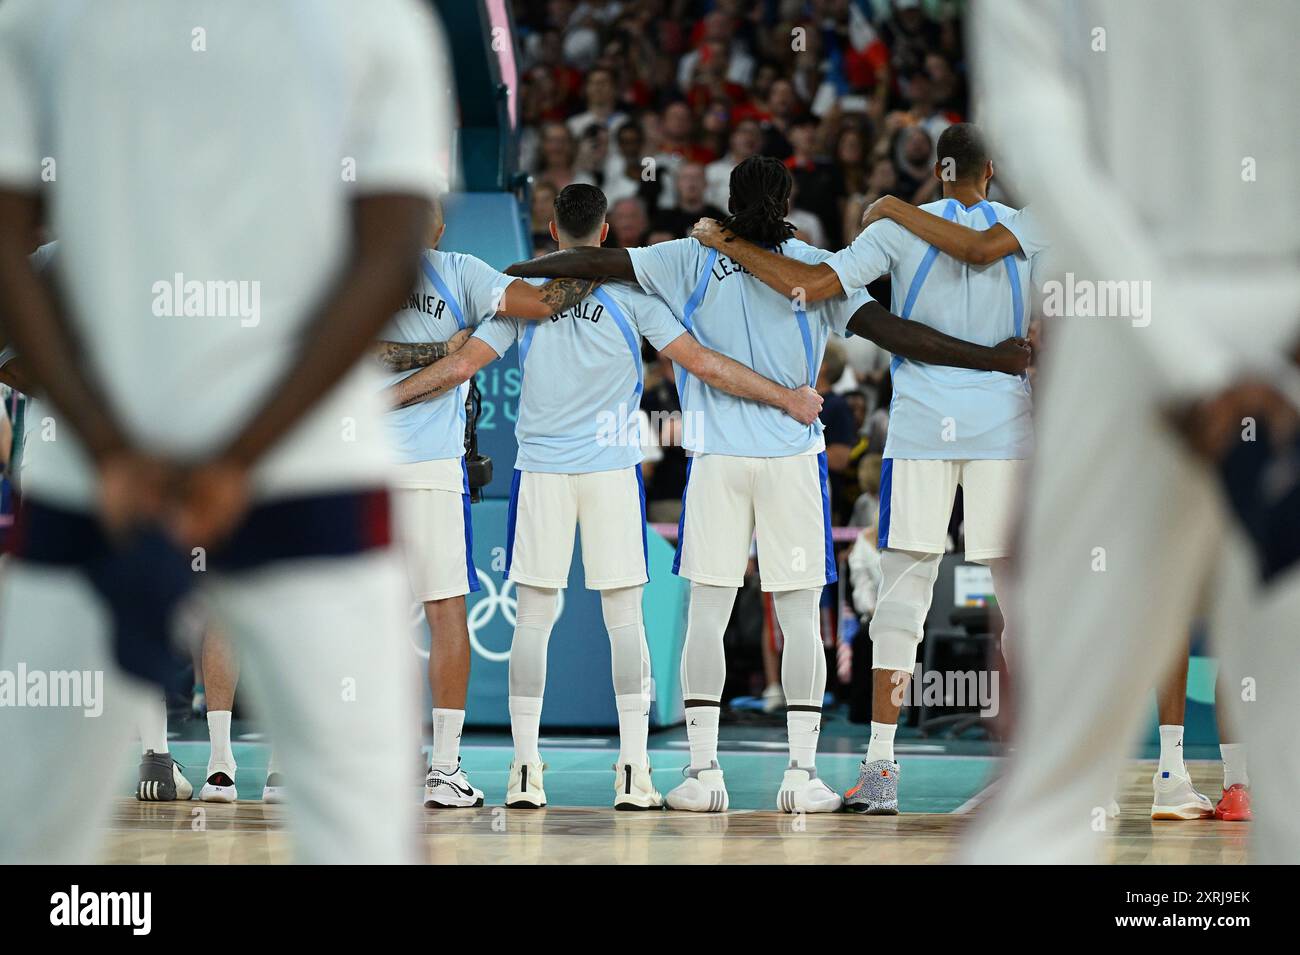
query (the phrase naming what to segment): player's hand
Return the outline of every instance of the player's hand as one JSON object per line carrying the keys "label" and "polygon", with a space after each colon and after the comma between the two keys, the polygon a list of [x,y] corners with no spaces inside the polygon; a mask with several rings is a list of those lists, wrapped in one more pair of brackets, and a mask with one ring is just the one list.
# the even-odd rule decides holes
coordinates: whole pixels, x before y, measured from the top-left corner
{"label": "player's hand", "polygon": [[797,389],[790,389],[785,412],[803,425],[808,426],[818,419],[823,403],[823,398],[817,391],[808,386],[803,386]]}
{"label": "player's hand", "polygon": [[470,329],[460,329],[447,341],[447,351],[448,355],[452,354],[465,344],[471,335]]}
{"label": "player's hand", "polygon": [[861,226],[865,228],[877,220],[891,218],[890,210],[894,202],[900,201],[891,195],[884,195],[867,206],[862,215]]}
{"label": "player's hand", "polygon": [[1028,369],[1033,354],[1032,349],[1027,339],[1019,337],[1013,337],[1005,340],[993,347],[994,355],[994,370],[1000,372],[1011,375],[1020,375]]}
{"label": "player's hand", "polygon": [[1169,412],[1167,417],[1195,454],[1211,462],[1218,462],[1227,456],[1234,443],[1242,440],[1243,421],[1248,418],[1266,425],[1271,438],[1278,443],[1288,442],[1300,426],[1300,413],[1283,393],[1269,383],[1255,380],[1243,380],[1235,383],[1216,394],[1193,404]]}
{"label": "player's hand", "polygon": [[174,468],[161,460],[130,449],[108,453],[99,463],[99,515],[110,536],[118,536],[135,525],[158,519],[161,515],[165,504],[168,487],[175,475]]}
{"label": "player's hand", "polygon": [[720,249],[726,237],[726,231],[719,222],[711,218],[706,217],[698,220],[692,228],[690,235],[706,247]]}
{"label": "player's hand", "polygon": [[169,522],[173,535],[184,547],[211,546],[220,542],[233,531],[246,512],[249,498],[247,470],[241,466],[224,460],[212,460],[196,467],[185,475],[172,505]]}

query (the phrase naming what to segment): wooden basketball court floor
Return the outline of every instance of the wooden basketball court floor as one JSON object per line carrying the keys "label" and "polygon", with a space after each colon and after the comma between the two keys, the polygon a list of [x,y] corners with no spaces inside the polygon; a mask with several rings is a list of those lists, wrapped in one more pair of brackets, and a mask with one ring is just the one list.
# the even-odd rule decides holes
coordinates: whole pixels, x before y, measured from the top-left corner
{"label": "wooden basketball court floor", "polygon": [[[902,812],[898,817],[866,817],[849,814],[787,815],[770,808],[786,761],[783,750],[761,739],[721,753],[733,807],[726,815],[665,812],[617,813],[611,807],[614,750],[605,739],[543,741],[549,808],[538,811],[505,810],[501,805],[510,753],[505,743],[466,746],[463,759],[473,781],[487,793],[487,805],[477,810],[425,811],[411,838],[427,861],[438,864],[549,863],[566,864],[744,864],[939,863],[950,859],[994,775],[999,758],[946,753],[942,745],[910,745],[900,749]],[[141,803],[127,796],[116,802],[101,861],[116,864],[258,864],[292,862],[285,826],[289,807],[264,804],[259,800],[266,745],[237,745],[240,786],[248,797],[235,804]],[[1250,825],[1208,821],[1170,822],[1149,819],[1153,761],[1135,760],[1127,764],[1120,785],[1121,818],[1110,823],[1111,862],[1130,864],[1234,864],[1246,862]],[[651,749],[656,785],[665,792],[678,781],[688,755],[677,747]],[[854,781],[857,753],[841,752],[819,756],[820,775],[841,791]],[[206,743],[176,743],[172,747],[197,789],[206,759]],[[1199,789],[1217,799],[1221,771],[1219,762],[1188,761]]]}

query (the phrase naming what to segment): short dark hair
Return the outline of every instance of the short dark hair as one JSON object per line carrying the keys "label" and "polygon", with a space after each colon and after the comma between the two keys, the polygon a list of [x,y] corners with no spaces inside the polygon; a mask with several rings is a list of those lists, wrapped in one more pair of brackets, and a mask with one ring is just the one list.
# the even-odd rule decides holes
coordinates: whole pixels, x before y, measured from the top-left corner
{"label": "short dark hair", "polygon": [[945,171],[950,168],[955,181],[965,181],[982,177],[986,164],[990,158],[982,133],[978,127],[970,123],[958,123],[949,126],[940,134],[937,145],[937,159]]}
{"label": "short dark hair", "polygon": [[575,183],[567,186],[557,194],[554,204],[555,221],[558,229],[570,238],[581,239],[594,234],[605,220],[607,205],[606,197],[600,189],[590,184]]}

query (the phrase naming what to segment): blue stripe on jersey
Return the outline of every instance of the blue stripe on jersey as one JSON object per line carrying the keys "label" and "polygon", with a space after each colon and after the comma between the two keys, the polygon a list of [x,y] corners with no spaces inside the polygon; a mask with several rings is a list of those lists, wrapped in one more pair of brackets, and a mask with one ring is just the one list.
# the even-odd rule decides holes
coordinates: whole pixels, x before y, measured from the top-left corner
{"label": "blue stripe on jersey", "polygon": [[430,261],[425,256],[420,257],[421,266],[426,276],[446,303],[451,311],[459,329],[467,328],[463,312],[458,301]]}
{"label": "blue stripe on jersey", "polygon": [[892,468],[894,458],[885,458],[882,462],[878,516],[878,536],[877,547],[883,549],[889,547],[889,537],[892,495]]}
{"label": "blue stripe on jersey", "polygon": [[679,576],[684,542],[684,526],[686,511],[686,503],[692,466],[694,458],[688,457],[686,463],[686,472],[682,496],[682,506],[678,524],[677,545],[672,568],[672,573]]}
{"label": "blue stripe on jersey", "polygon": [[[939,253],[939,248],[930,244],[917,270],[909,287],[900,316],[905,320],[909,319],[917,298]],[[955,221],[958,206],[955,200],[949,200],[949,204],[944,212],[944,218],[949,221]],[[890,366],[891,378],[905,359],[895,355],[891,360]]]}
{"label": "blue stripe on jersey", "polygon": [[522,472],[516,468],[513,473],[508,504],[507,523],[506,560],[504,579],[508,580],[512,561],[513,547],[516,529],[518,500]]}
{"label": "blue stripe on jersey", "polygon": [[818,369],[814,364],[814,352],[811,333],[805,309],[799,308],[795,310],[795,315],[802,339],[808,371],[808,385],[811,387],[815,386]]}
{"label": "blue stripe on jersey", "polygon": [[638,400],[643,391],[643,369],[640,357],[640,339],[638,334],[634,333],[626,316],[611,296],[603,289],[597,288],[593,293],[594,297],[605,306],[622,334],[628,346],[636,373],[637,381],[633,399]]}
{"label": "blue stripe on jersey", "polygon": [[462,457],[463,495],[462,493],[466,567],[467,571],[467,581],[470,593],[479,592],[480,584],[474,561],[473,549],[471,513],[471,500],[466,463]]}
{"label": "blue stripe on jersey", "polygon": [[519,345],[519,367],[522,372],[535,333],[539,323],[535,321],[529,321],[526,325],[521,339]]}
{"label": "blue stripe on jersey", "polygon": [[[682,322],[689,333],[693,334],[692,316],[699,307],[707,290],[708,284],[717,256],[717,250],[711,248],[708,253],[702,273],[694,290],[684,307],[682,318]],[[676,371],[677,375],[679,403],[685,406],[684,392],[690,376],[684,369],[677,367]]]}
{"label": "blue stripe on jersey", "polygon": [[648,544],[646,520],[646,495],[641,462],[636,467],[636,474],[639,496],[643,550],[647,579],[649,578],[648,555]]}
{"label": "blue stripe on jersey", "polygon": [[[1012,292],[1013,306],[1013,319],[1014,335],[1018,337],[1022,336],[1024,305],[1017,264],[1014,255],[1009,254],[1003,257],[1003,262],[1006,269]],[[981,201],[978,205],[990,228],[999,222],[996,212],[987,201]]]}
{"label": "blue stripe on jersey", "polygon": [[827,452],[823,450],[818,456],[819,472],[819,482],[822,499],[824,534],[826,584],[836,583],[838,579],[837,568],[834,554],[828,476],[828,463]]}

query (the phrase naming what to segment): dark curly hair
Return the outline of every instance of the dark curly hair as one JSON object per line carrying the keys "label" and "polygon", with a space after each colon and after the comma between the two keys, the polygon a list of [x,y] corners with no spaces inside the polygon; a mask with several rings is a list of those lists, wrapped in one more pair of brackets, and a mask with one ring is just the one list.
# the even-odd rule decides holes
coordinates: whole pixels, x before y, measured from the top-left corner
{"label": "dark curly hair", "polygon": [[762,246],[775,248],[794,235],[795,227],[785,220],[793,183],[791,175],[783,163],[773,157],[753,156],[744,160],[731,171],[730,182],[729,215],[721,224],[735,235]]}

